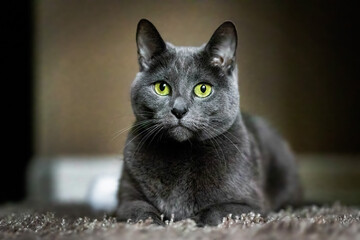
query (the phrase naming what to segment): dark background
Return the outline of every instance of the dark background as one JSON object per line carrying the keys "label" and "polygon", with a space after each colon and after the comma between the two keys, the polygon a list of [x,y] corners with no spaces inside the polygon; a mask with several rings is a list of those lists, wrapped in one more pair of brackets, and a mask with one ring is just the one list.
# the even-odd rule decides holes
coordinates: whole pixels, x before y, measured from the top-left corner
{"label": "dark background", "polygon": [[33,118],[32,114],[33,106],[32,88],[33,86],[33,66],[32,62],[33,48],[33,23],[32,6],[30,1],[7,1],[2,4],[2,26],[5,26],[1,31],[2,35],[1,40],[1,54],[3,60],[1,66],[2,72],[1,83],[2,94],[1,94],[3,110],[1,111],[2,125],[1,137],[2,141],[2,154],[0,166],[0,202],[17,201],[22,200],[25,195],[25,175],[26,167],[33,154],[32,134]]}
{"label": "dark background", "polygon": [[[356,19],[356,7],[348,2],[319,2],[289,1],[282,4],[277,3],[282,11],[280,23],[287,36],[284,43],[288,48],[282,51],[282,59],[286,74],[282,77],[290,77],[294,80],[281,86],[287,90],[282,92],[283,107],[290,122],[296,122],[304,136],[315,136],[311,139],[304,137],[294,139],[295,145],[295,150],[307,152],[322,152],[344,154],[359,154],[360,119],[359,114],[359,66],[358,43],[356,39],[359,29]],[[17,201],[22,200],[25,195],[25,172],[30,159],[34,156],[33,131],[34,114],[33,100],[34,66],[33,62],[34,42],[33,38],[34,30],[34,15],[30,1],[26,1],[20,4],[6,2],[3,12],[5,31],[2,31],[2,55],[4,61],[2,65],[2,101],[6,111],[2,111],[3,128],[2,135],[4,153],[1,160],[0,189],[0,202]],[[296,111],[298,104],[306,105],[306,110]],[[290,132],[299,130],[295,128],[289,128],[288,135],[297,135]],[[312,134],[316,131],[320,134]],[[302,78],[309,75],[307,79]]]}
{"label": "dark background", "polygon": [[[357,33],[359,33],[359,25],[357,19],[356,7],[349,2],[315,1],[308,3],[300,1],[289,1],[284,7],[284,17],[281,21],[284,25],[284,29],[293,47],[284,52],[284,64],[288,73],[287,77],[292,79],[285,88],[285,110],[289,115],[289,122],[296,122],[297,128],[290,128],[294,133],[300,130],[304,136],[312,136],[312,138],[300,137],[295,142],[298,146],[298,150],[317,152],[340,153],[346,154],[353,153],[359,153],[360,116],[359,83],[359,58]],[[297,106],[306,105],[306,111],[298,111]]]}

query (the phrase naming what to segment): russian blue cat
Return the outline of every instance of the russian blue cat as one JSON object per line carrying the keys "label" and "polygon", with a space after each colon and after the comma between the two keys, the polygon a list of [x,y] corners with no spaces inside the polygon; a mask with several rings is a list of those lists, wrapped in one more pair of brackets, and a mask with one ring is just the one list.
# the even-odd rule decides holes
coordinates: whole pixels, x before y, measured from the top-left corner
{"label": "russian blue cat", "polygon": [[176,220],[193,218],[199,226],[219,224],[230,212],[233,216],[252,211],[265,214],[269,211],[278,209],[288,204],[296,204],[300,201],[301,191],[294,157],[285,141],[261,119],[242,113],[240,107],[236,60],[237,34],[234,23],[227,21],[217,28],[207,44],[199,47],[178,47],[164,41],[152,23],[143,18],[138,24],[136,38],[140,70],[131,86],[131,101],[136,120],[129,134],[124,150],[124,166],[118,193],[117,219],[124,221],[131,219],[135,221],[144,220],[151,217],[155,223],[162,224],[160,214],[169,219],[173,213]]}

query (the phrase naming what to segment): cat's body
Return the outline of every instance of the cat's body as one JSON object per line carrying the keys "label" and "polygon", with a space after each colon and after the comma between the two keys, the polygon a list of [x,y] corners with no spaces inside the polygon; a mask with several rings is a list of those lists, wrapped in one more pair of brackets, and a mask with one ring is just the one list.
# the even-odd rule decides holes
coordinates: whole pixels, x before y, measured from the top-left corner
{"label": "cat's body", "polygon": [[119,207],[117,213],[118,219],[123,220],[131,219],[136,221],[150,217],[156,222],[161,224],[160,214],[164,214],[165,219],[169,219],[173,213],[176,220],[192,217],[200,225],[215,225],[221,222],[221,218],[231,213],[235,216],[245,212],[253,211],[264,213],[299,200],[300,190],[294,158],[285,142],[260,119],[241,113],[239,109],[239,97],[237,79],[237,67],[235,62],[236,30],[232,23],[228,22],[219,27],[207,45],[197,48],[176,47],[163,41],[157,31],[149,21],[143,20],[139,22],[137,36],[140,70],[132,86],[132,103],[134,112],[137,119],[129,135],[124,151],[124,166],[119,193]]}

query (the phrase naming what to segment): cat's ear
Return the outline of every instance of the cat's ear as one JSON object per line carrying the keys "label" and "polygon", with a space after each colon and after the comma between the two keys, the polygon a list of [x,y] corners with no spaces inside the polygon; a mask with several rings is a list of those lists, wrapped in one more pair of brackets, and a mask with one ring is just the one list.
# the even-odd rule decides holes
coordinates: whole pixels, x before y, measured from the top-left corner
{"label": "cat's ear", "polygon": [[235,25],[231,21],[227,21],[218,27],[205,47],[206,51],[210,54],[210,59],[211,57],[210,63],[214,66],[218,66],[224,69],[224,70],[228,70],[233,68],[235,64],[235,60],[237,43],[237,33]]}
{"label": "cat's ear", "polygon": [[137,27],[136,40],[138,52],[138,59],[140,67],[140,71],[147,69],[151,61],[155,56],[160,54],[166,49],[166,45],[159,33],[153,24],[149,21],[145,19],[141,19],[139,22]]}

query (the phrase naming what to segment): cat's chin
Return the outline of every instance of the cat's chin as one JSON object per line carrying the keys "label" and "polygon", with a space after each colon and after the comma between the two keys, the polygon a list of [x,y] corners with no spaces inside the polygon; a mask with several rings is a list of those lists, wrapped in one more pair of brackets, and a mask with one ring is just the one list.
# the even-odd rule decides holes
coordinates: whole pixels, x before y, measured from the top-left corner
{"label": "cat's chin", "polygon": [[177,141],[182,142],[187,140],[193,137],[193,132],[185,127],[181,126],[177,126],[172,128],[169,130],[169,135],[174,139]]}

